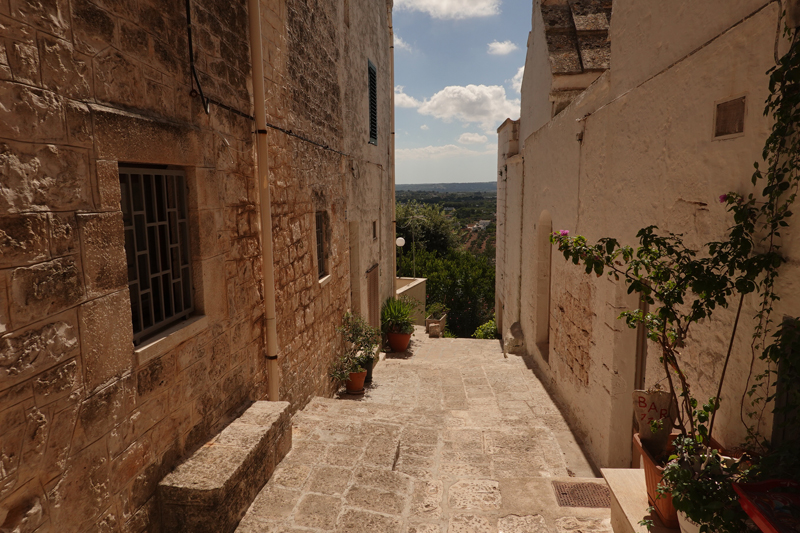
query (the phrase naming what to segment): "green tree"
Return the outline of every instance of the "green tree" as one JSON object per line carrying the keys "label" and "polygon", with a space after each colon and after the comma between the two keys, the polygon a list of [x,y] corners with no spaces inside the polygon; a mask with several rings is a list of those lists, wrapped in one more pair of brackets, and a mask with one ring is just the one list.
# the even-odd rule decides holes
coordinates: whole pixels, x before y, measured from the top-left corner
{"label": "green tree", "polygon": [[415,242],[418,246],[428,251],[440,254],[446,254],[449,250],[458,246],[456,234],[458,227],[457,223],[445,215],[443,208],[440,204],[424,204],[412,200],[406,203],[398,203],[396,208],[397,236],[403,237],[407,244],[400,253],[411,256],[411,244]]}
{"label": "green tree", "polygon": [[[440,303],[450,309],[447,320],[448,328],[459,337],[470,337],[478,327],[492,319],[494,307],[495,268],[491,261],[483,255],[476,255],[460,248],[450,248],[444,255],[425,249],[418,245],[416,249],[416,276],[427,278],[427,304]],[[398,257],[398,268],[400,276],[410,276],[413,270],[412,255],[409,251]]]}

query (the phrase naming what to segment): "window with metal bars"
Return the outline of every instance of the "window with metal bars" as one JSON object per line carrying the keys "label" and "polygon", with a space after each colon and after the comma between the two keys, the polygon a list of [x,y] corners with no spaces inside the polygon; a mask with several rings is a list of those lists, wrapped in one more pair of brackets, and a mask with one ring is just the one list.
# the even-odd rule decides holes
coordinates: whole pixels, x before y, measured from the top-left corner
{"label": "window with metal bars", "polygon": [[378,112],[377,97],[377,71],[375,66],[368,60],[369,103],[369,120],[370,136],[369,143],[377,146],[378,127],[377,110]]}
{"label": "window with metal bars", "polygon": [[191,273],[185,175],[182,171],[121,167],[119,169],[121,192],[121,203],[125,234],[125,243],[134,337],[134,343],[137,344],[193,313],[194,307]]}
{"label": "window with metal bars", "polygon": [[315,217],[316,246],[318,269],[318,278],[321,279],[328,275],[328,214],[324,211],[317,211]]}

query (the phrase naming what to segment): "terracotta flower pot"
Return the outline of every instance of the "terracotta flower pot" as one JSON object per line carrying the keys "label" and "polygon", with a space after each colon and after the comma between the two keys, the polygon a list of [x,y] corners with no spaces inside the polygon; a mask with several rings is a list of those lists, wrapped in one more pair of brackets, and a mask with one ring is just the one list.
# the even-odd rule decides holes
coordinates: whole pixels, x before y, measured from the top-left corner
{"label": "terracotta flower pot", "polygon": [[393,352],[404,352],[408,347],[411,338],[411,334],[393,333],[387,333],[388,342]]}
{"label": "terracotta flower pot", "polygon": [[356,373],[350,373],[349,378],[346,382],[346,392],[349,394],[364,394],[364,383],[367,373],[366,369],[364,371]]}
{"label": "terracotta flower pot", "polygon": [[655,460],[645,447],[643,447],[638,433],[633,435],[633,441],[636,447],[641,454],[645,472],[645,478],[649,504],[654,507],[658,516],[665,526],[672,528],[679,527],[677,512],[672,503],[672,496],[668,494],[659,497],[657,489],[661,482],[664,468],[656,464]]}

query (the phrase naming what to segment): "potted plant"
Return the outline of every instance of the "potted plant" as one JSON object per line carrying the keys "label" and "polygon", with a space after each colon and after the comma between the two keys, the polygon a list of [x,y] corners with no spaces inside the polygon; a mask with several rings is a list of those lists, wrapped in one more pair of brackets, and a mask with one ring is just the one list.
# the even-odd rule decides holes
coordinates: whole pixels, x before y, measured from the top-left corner
{"label": "potted plant", "polygon": [[446,318],[449,310],[443,303],[436,302],[429,305],[426,310],[426,319],[425,323],[426,329],[426,333],[429,333],[430,324],[440,324],[440,331],[444,332],[446,325]]}
{"label": "potted plant", "polygon": [[406,297],[396,298],[391,296],[383,304],[381,310],[381,330],[386,336],[392,351],[397,352],[404,352],[407,348],[414,329],[412,316],[415,308],[414,302]]}
{"label": "potted plant", "polygon": [[674,448],[671,444],[670,438],[673,428],[676,408],[671,394],[661,388],[660,383],[647,390],[634,390],[633,395],[634,416],[638,424],[638,431],[633,437],[633,442],[641,457],[644,470],[649,503],[666,527],[678,527],[678,517],[670,495],[659,496],[658,488],[661,484],[665,465],[669,454]]}
{"label": "potted plant", "polygon": [[352,353],[354,357],[358,358],[360,362],[367,372],[364,383],[371,383],[372,379],[372,373],[374,366],[376,349],[380,342],[380,332],[375,328],[370,326],[362,316],[348,312],[343,317],[342,325],[337,328],[337,331],[342,334],[346,350]]}
{"label": "potted plant", "polygon": [[330,374],[338,382],[345,382],[347,394],[363,394],[365,381],[374,364],[375,349],[379,341],[379,335],[377,330],[369,326],[363,318],[348,312],[344,315],[342,325],[336,328],[343,335],[344,347],[344,352],[335,362]]}

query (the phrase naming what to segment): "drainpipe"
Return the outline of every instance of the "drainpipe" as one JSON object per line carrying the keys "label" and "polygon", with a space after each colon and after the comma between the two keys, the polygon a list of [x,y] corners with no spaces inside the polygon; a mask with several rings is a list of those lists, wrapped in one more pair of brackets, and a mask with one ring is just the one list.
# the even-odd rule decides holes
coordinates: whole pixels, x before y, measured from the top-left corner
{"label": "drainpipe", "polygon": [[279,401],[278,353],[275,300],[275,292],[272,227],[271,198],[268,175],[268,153],[263,64],[262,37],[260,20],[260,0],[248,0],[248,5],[250,24],[250,43],[252,67],[257,156],[256,165],[256,177],[259,185],[263,275],[266,330],[267,384],[268,400]]}
{"label": "drainpipe", "polygon": [[396,233],[396,202],[395,179],[395,121],[394,72],[393,20],[392,14],[393,6],[393,0],[387,0],[387,4],[390,45],[390,60],[391,94],[390,98],[391,104],[391,127],[389,147],[389,166],[391,189],[391,211],[392,229],[391,242],[392,258],[391,263],[392,267],[391,272],[391,277],[392,295],[397,297],[396,282],[397,273],[396,262],[397,249],[395,245]]}

